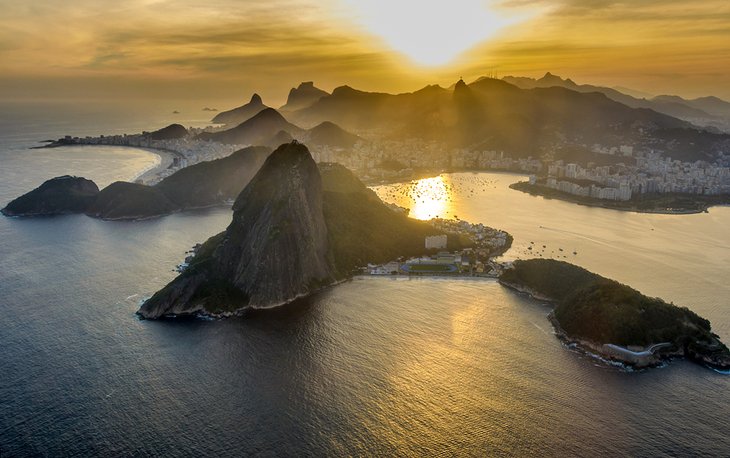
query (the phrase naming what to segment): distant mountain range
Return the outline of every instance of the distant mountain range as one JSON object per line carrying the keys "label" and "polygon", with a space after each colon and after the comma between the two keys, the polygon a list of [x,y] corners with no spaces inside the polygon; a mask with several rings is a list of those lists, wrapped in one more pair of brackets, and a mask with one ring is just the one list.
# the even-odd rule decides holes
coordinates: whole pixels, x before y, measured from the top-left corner
{"label": "distant mountain range", "polygon": [[283,111],[295,111],[310,106],[321,98],[330,95],[327,92],[314,86],[314,82],[302,82],[297,88],[293,88],[290,90],[286,104],[279,109]]}
{"label": "distant mountain range", "polygon": [[339,148],[350,148],[361,138],[356,135],[344,130],[332,122],[326,121],[321,123],[309,130],[303,129],[289,122],[276,110],[272,108],[266,108],[232,129],[216,132],[206,132],[199,135],[199,139],[215,141],[226,144],[259,145],[274,147],[290,142],[294,139],[305,141],[309,144],[317,146],[329,146]]}
{"label": "distant mountain range", "polygon": [[522,77],[505,76],[503,80],[520,88],[525,89],[556,87],[562,87],[578,92],[599,92],[613,100],[633,108],[646,108],[691,122],[704,127],[722,127],[723,123],[730,125],[730,103],[715,97],[705,97],[689,100],[676,96],[663,95],[652,97],[647,94],[641,98],[639,93],[629,94],[630,90],[623,88],[611,88],[584,84],[580,85],[568,78],[564,79],[549,72],[541,78],[537,79]]}
{"label": "distant mountain range", "polygon": [[[501,150],[515,157],[539,156],[546,151],[574,150],[587,151],[595,144],[612,145],[632,144],[662,151],[676,159],[695,160],[712,158],[721,144],[730,137],[703,130],[689,122],[645,106],[632,107],[627,104],[639,100],[608,88],[603,92],[582,87],[553,75],[547,75],[540,80],[514,79],[510,82],[491,78],[482,78],[470,84],[461,81],[449,89],[438,86],[427,86],[413,93],[393,94],[360,91],[347,86],[338,87],[331,94],[321,97],[307,107],[287,113],[287,118],[298,125],[315,125],[334,120],[345,129],[357,132],[374,132],[386,139],[416,138],[446,142],[452,147]],[[674,106],[676,102],[659,100],[654,102],[641,101],[645,105]],[[700,109],[687,106],[682,108],[686,113],[700,114]],[[626,104],[613,99],[626,100]]]}

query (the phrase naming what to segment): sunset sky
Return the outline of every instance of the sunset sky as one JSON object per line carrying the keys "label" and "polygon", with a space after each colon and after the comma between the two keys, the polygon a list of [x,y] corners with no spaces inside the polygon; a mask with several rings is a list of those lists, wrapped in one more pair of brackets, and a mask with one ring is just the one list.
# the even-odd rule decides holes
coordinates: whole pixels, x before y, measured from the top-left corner
{"label": "sunset sky", "polygon": [[494,69],[501,75],[540,76],[548,71],[585,83],[628,87],[654,94],[669,93],[692,97],[714,94],[730,100],[730,3],[726,0],[639,0],[628,2],[594,0],[491,1],[475,0],[424,1],[372,0],[270,0],[266,2],[239,0],[44,0],[0,0],[0,99],[57,98],[85,98],[103,100],[144,98],[148,100],[174,99],[217,102],[243,99],[256,90],[273,106],[283,103],[289,88],[307,79],[328,90],[344,83],[360,89],[394,92],[415,90],[427,84],[450,85],[462,76],[469,81]]}

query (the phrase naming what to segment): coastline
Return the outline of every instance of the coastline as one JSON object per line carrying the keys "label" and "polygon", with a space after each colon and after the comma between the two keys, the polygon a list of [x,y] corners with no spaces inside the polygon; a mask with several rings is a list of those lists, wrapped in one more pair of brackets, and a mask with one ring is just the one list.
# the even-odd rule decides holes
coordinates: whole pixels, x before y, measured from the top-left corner
{"label": "coastline", "polygon": [[175,157],[183,157],[181,154],[172,152],[168,150],[149,148],[136,148],[155,154],[158,158],[157,163],[139,172],[128,181],[133,182],[140,182],[149,185],[156,184],[160,179],[159,174],[165,170],[171,168]]}
{"label": "coastline", "polygon": [[184,155],[175,151],[160,148],[148,147],[141,147],[121,145],[74,144],[62,144],[55,143],[47,145],[32,147],[29,149],[62,148],[68,146],[79,147],[77,146],[101,147],[112,146],[122,148],[128,148],[145,151],[154,154],[157,158],[156,163],[141,170],[127,181],[131,182],[138,182],[148,185],[153,185],[161,180],[160,173],[172,167],[175,157],[185,159]]}
{"label": "coastline", "polygon": [[[650,197],[643,201],[632,200],[626,201],[618,201],[602,200],[573,195],[537,185],[531,185],[527,182],[522,181],[509,185],[510,189],[522,192],[534,196],[538,196],[548,199],[553,199],[585,206],[613,210],[649,214],[684,215],[707,213],[711,207],[730,205],[730,201],[724,200],[722,196],[716,196],[690,195],[682,196],[668,195],[657,198],[652,201]],[[676,207],[670,207],[662,205],[660,199],[670,199],[679,197],[693,199],[691,203],[687,202]],[[644,204],[646,209],[637,205]]]}
{"label": "coastline", "polygon": [[656,354],[652,352],[639,358],[622,357],[622,352],[608,352],[605,347],[613,344],[601,344],[571,337],[564,331],[554,315],[554,311],[556,304],[554,299],[539,294],[529,288],[507,282],[499,279],[498,283],[518,293],[523,294],[550,307],[550,311],[547,318],[553,329],[553,333],[565,348],[587,355],[610,367],[615,367],[623,371],[631,371],[635,369],[644,369],[658,367],[674,357],[680,357],[685,355],[676,353]]}

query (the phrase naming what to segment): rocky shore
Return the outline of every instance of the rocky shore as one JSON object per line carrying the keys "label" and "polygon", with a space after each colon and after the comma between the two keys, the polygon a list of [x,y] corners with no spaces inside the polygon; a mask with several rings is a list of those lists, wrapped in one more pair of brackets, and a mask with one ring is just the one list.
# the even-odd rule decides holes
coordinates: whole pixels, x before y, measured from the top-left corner
{"label": "rocky shore", "polygon": [[685,358],[719,371],[730,370],[730,351],[711,330],[709,321],[682,307],[678,307],[656,298],[649,298],[630,288],[565,262],[543,259],[515,261],[513,268],[504,270],[499,280],[502,285],[554,306],[548,317],[554,328],[556,337],[569,346],[605,361],[638,369],[659,366],[674,358]]}

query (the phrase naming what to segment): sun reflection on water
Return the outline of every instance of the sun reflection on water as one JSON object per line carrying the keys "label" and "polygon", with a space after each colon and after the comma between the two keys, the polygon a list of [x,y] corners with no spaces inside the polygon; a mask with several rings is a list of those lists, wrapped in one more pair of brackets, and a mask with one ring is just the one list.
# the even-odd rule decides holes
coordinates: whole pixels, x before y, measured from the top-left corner
{"label": "sun reflection on water", "polygon": [[427,220],[438,217],[443,218],[448,217],[452,210],[451,201],[451,187],[443,176],[422,179],[412,183],[408,191],[408,196],[412,202],[410,216],[422,220]]}

